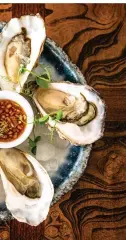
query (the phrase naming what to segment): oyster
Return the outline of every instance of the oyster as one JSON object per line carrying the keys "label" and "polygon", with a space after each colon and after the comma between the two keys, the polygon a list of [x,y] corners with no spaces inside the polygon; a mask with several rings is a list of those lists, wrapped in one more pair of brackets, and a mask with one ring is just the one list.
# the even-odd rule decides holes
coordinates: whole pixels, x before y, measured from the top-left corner
{"label": "oyster", "polygon": [[45,30],[44,21],[38,13],[37,15],[33,16],[23,16],[20,18],[15,18],[11,19],[9,23],[5,25],[0,36],[0,86],[2,90],[15,90],[18,92],[20,92],[22,88],[28,77],[29,73],[28,71],[23,71],[25,72],[20,73],[20,67],[22,66],[26,67],[29,71],[31,71],[35,64],[42,50],[46,35]]}
{"label": "oyster", "polygon": [[55,127],[60,137],[69,140],[72,144],[77,145],[82,145],[91,144],[102,136],[104,127],[103,126],[105,111],[105,107],[103,102],[100,98],[96,91],[87,85],[82,85],[74,84],[67,82],[58,82],[50,84],[48,89],[38,88],[34,95],[34,100],[38,108],[44,117],[47,113],[51,116],[58,110],[62,110],[63,114],[62,119],[56,123],[50,116],[47,123],[51,129],[55,126]]}
{"label": "oyster", "polygon": [[47,216],[54,192],[52,183],[45,169],[31,156],[17,149],[0,149],[0,171],[3,184],[6,196],[6,203],[7,207],[11,212],[14,217],[19,221],[27,223],[31,225],[35,226],[44,221]]}

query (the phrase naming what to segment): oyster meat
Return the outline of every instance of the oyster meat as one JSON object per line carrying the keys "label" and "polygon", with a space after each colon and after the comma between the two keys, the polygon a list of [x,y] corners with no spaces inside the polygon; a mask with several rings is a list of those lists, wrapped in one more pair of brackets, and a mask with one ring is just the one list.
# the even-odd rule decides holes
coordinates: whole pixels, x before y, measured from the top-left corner
{"label": "oyster meat", "polygon": [[[32,15],[23,16],[20,18],[15,18],[11,19],[9,23],[7,23],[3,29],[1,34],[0,35],[0,88],[3,90],[15,90],[20,93],[21,89],[26,81],[28,77],[29,73],[30,70],[31,71],[43,49],[44,42],[46,37],[44,21],[39,14],[38,14],[34,16]],[[22,66],[23,66],[29,70],[29,71],[25,71],[20,72],[21,65]]]}
{"label": "oyster meat", "polygon": [[35,226],[39,224],[46,219],[49,209],[53,197],[54,191],[53,186],[49,177],[45,169],[39,164],[37,160],[28,154],[21,151],[13,148],[14,149],[0,149],[0,172],[2,181],[6,196],[6,203],[7,207],[15,218],[19,221],[27,223],[33,226]]}
{"label": "oyster meat", "polygon": [[[100,98],[96,91],[87,85],[80,85],[67,82],[56,82],[50,84],[48,89],[38,88],[34,95],[34,100],[38,108],[43,116],[50,113],[49,121],[46,123],[49,125],[49,129],[55,127],[60,137],[69,140],[72,144],[77,145],[82,145],[91,144],[102,136],[104,128],[103,126],[105,113],[105,107],[103,102]],[[56,123],[52,118],[53,114],[58,110],[62,110],[63,115],[61,120]]]}

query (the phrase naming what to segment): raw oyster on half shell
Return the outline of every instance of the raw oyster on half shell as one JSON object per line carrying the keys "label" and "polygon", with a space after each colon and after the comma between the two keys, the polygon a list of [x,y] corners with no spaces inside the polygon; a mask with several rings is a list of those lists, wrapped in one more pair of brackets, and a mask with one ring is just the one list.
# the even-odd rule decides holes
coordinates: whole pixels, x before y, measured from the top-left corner
{"label": "raw oyster on half shell", "polygon": [[39,224],[46,219],[53,196],[54,192],[52,183],[45,169],[41,166],[37,160],[30,155],[19,150],[14,148],[12,149],[0,149],[0,172],[6,197],[5,201],[8,208],[12,214],[18,221],[27,223],[33,226],[35,226]]}
{"label": "raw oyster on half shell", "polygon": [[23,16],[20,18],[14,18],[9,21],[5,26],[2,31],[0,35],[0,88],[3,90],[13,90],[19,92],[21,91],[21,89],[24,85],[28,77],[29,73],[28,71],[22,72],[20,75],[20,66],[23,66],[22,65],[30,71],[31,71],[43,49],[44,42],[46,37],[44,21],[39,14],[35,15],[36,16],[30,15]]}
{"label": "raw oyster on half shell", "polygon": [[105,111],[105,107],[103,102],[100,98],[96,91],[87,85],[83,85],[75,84],[67,82],[57,82],[49,84],[49,89],[38,88],[34,95],[34,100],[38,108],[43,116],[47,114],[51,114],[51,117],[57,110],[62,110],[63,114],[62,119],[56,123],[50,116],[48,123],[50,129],[54,127],[54,125],[60,137],[69,140],[72,144],[77,145],[82,145],[91,144],[102,136],[104,128],[103,126]]}

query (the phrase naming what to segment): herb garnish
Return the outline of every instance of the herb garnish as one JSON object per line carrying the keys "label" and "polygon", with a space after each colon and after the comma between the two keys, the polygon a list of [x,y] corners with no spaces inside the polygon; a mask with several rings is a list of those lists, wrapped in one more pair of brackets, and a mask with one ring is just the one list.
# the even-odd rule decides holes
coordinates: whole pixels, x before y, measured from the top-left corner
{"label": "herb garnish", "polygon": [[38,136],[34,138],[34,139],[33,141],[30,137],[29,139],[29,143],[28,141],[30,148],[31,152],[35,155],[36,155],[37,145],[37,143],[41,140],[41,136]]}
{"label": "herb garnish", "polygon": [[[50,136],[51,138],[51,143],[53,140],[54,131],[56,130],[56,123],[61,120],[61,119],[63,115],[63,114],[62,110],[60,110],[58,111],[54,113],[54,112],[50,114],[48,114],[42,117],[35,117],[33,124],[34,122],[34,126],[38,124],[42,125],[48,122],[48,121],[50,117],[55,121],[54,127],[52,127]],[[34,139],[33,141],[30,137],[29,140],[29,144],[31,151],[34,155],[36,155],[37,145],[37,144],[39,140],[40,142],[41,138],[40,136],[35,137],[35,134],[33,130],[34,135]],[[52,116],[53,114],[53,117],[51,117]]]}
{"label": "herb garnish", "polygon": [[40,64],[40,66],[43,70],[42,73],[39,74],[39,75],[35,72],[29,70],[22,64],[20,64],[19,73],[20,75],[24,73],[24,72],[28,72],[32,75],[35,76],[35,80],[38,86],[42,87],[43,88],[48,88],[49,83],[51,82],[51,78],[50,73],[47,67],[45,67],[45,65]]}
{"label": "herb garnish", "polygon": [[56,121],[55,122],[54,126],[51,130],[51,143],[53,141],[54,131],[56,130],[56,126],[57,122],[61,120],[63,115],[63,111],[62,110],[58,110],[56,114],[55,119],[52,119]]}

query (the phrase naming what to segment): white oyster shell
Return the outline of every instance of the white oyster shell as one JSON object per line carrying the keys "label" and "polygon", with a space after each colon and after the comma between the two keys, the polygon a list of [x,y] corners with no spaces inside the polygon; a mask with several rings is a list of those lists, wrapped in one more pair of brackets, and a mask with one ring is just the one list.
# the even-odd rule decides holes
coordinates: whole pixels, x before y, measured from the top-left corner
{"label": "white oyster shell", "polygon": [[[12,58],[9,59],[9,47],[11,42],[12,44],[12,40],[16,42],[14,48],[19,49],[16,51],[12,48],[13,44],[11,46],[12,50],[14,50],[14,55],[15,53],[16,57],[21,57],[23,60],[23,53],[28,50],[28,45],[24,46],[19,45],[19,44],[18,40],[14,40],[16,36],[19,37],[23,30],[21,29],[25,29],[25,39],[29,39],[30,43],[30,54],[27,60],[27,63],[25,67],[30,71],[31,71],[35,64],[40,54],[43,49],[43,45],[45,40],[46,35],[44,21],[39,14],[35,15],[36,16],[30,15],[23,16],[20,18],[14,18],[9,21],[5,26],[2,31],[0,35],[0,88],[3,90],[10,90],[20,92],[22,88],[28,77],[29,73],[28,71],[21,74],[20,75],[17,82],[11,81],[11,76],[13,76],[14,72],[18,67],[18,63]],[[8,60],[8,64],[6,64],[6,60]]]}
{"label": "white oyster shell", "polygon": [[54,191],[54,189],[51,181],[46,171],[39,163],[35,158],[30,155],[26,153],[23,153],[25,156],[33,166],[41,186],[41,196],[40,198],[32,199],[20,194],[11,182],[9,182],[5,174],[2,169],[3,168],[0,168],[0,172],[6,197],[5,201],[8,209],[9,209],[15,219],[16,218],[18,221],[26,223],[33,226],[37,226],[38,225],[45,220],[49,211],[50,205],[53,197]]}
{"label": "white oyster shell", "polygon": [[[94,89],[87,85],[83,85],[75,84],[67,82],[54,82],[56,83],[52,83],[49,85],[49,89],[53,89],[61,91],[74,96],[79,99],[80,95],[80,94],[84,96],[88,102],[90,102],[94,103],[97,109],[97,114],[95,118],[91,121],[85,125],[81,126],[79,126],[75,123],[65,122],[60,121],[56,123],[56,129],[60,137],[69,140],[72,144],[77,145],[85,145],[90,144],[102,137],[103,133],[104,127],[105,107],[104,103],[100,98],[96,91]],[[37,100],[37,90],[34,96],[34,100],[38,108],[44,117],[47,114]],[[50,118],[49,119],[48,123],[50,131],[53,126],[55,125],[55,121]]]}

